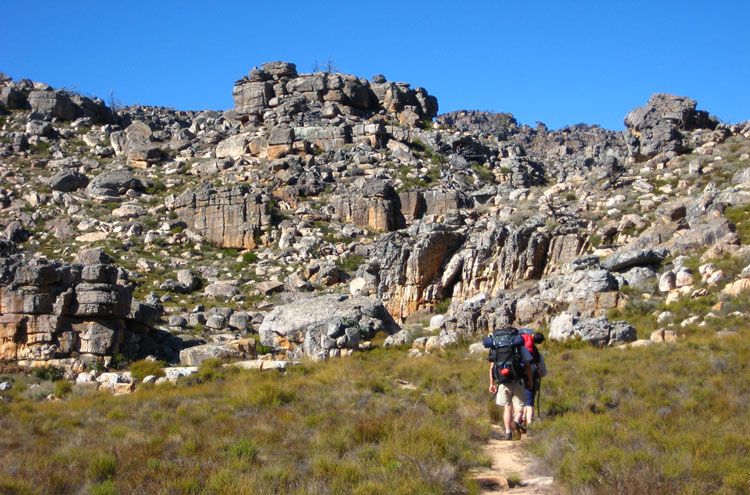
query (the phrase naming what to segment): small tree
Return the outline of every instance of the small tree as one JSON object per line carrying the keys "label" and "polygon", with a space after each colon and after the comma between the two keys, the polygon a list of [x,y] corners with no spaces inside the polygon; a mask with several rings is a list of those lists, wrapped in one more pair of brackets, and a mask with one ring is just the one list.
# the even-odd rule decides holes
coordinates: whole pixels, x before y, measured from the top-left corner
{"label": "small tree", "polygon": [[561,206],[555,201],[555,197],[551,195],[545,195],[543,194],[539,201],[540,205],[543,209],[547,210],[548,214],[552,216],[556,220],[562,215]]}
{"label": "small tree", "polygon": [[109,94],[109,105],[112,112],[114,116],[117,116],[119,110],[122,106],[122,101],[118,98],[115,97],[115,93],[113,89],[110,89]]}
{"label": "small tree", "polygon": [[619,186],[620,179],[628,172],[629,168],[623,165],[619,161],[613,160],[605,166],[605,177],[607,181],[605,185],[605,190],[614,189]]}
{"label": "small tree", "polygon": [[334,60],[333,57],[329,57],[327,61],[324,62],[314,61],[313,72],[323,72],[327,74],[331,74],[338,71],[334,64]]}

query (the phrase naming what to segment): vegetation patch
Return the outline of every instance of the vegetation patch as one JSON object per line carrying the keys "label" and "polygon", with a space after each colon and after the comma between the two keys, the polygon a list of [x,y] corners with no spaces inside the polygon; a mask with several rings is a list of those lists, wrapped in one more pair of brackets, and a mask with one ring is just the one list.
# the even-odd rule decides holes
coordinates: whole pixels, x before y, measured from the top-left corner
{"label": "vegetation patch", "polygon": [[543,381],[541,402],[544,419],[535,426],[533,450],[557,470],[558,477],[576,493],[613,493],[631,494],[654,493],[746,493],[750,480],[745,456],[750,446],[750,417],[743,411],[750,398],[750,393],[744,385],[750,379],[748,330],[746,324],[738,338],[719,340],[712,329],[699,329],[688,340],[672,344],[624,350],[610,349],[547,347],[544,351],[551,374]]}
{"label": "vegetation patch", "polygon": [[[478,488],[468,481],[468,469],[485,464],[480,448],[489,436],[484,356],[467,356],[456,350],[417,359],[407,358],[402,350],[377,350],[323,363],[307,363],[280,374],[245,370],[229,372],[221,379],[199,383],[184,379],[176,385],[141,388],[130,396],[114,397],[107,394],[74,397],[62,402],[31,402],[14,399],[0,417],[3,427],[4,465],[18,466],[12,479],[0,478],[19,493],[123,493],[279,493],[302,494],[354,493],[439,494],[478,493]],[[203,367],[218,372],[217,362]],[[399,386],[404,382],[413,383],[415,390]]]}

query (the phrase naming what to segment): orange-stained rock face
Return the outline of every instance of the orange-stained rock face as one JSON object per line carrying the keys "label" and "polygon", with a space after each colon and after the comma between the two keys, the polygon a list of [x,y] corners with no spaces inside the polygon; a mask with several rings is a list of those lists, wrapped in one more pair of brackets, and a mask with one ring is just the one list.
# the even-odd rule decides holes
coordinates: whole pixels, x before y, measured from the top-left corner
{"label": "orange-stained rock face", "polygon": [[[104,356],[122,353],[135,358],[139,353],[138,343],[147,340],[154,316],[162,314],[160,308],[140,304],[132,300],[132,286],[128,286],[125,271],[111,263],[111,259],[99,249],[81,250],[77,257],[80,264],[68,264],[57,261],[32,260],[26,261],[19,257],[6,260],[7,285],[0,287],[0,360],[40,363],[54,359],[63,359],[78,355]],[[147,307],[153,311],[146,312]]]}
{"label": "orange-stained rock face", "polygon": [[215,189],[206,185],[195,191],[188,191],[179,197],[176,203],[176,210],[180,218],[187,223],[190,229],[206,238],[210,242],[222,247],[252,249],[257,245],[255,238],[262,233],[263,229],[271,224],[271,211],[267,197],[251,190],[245,186],[226,187]]}
{"label": "orange-stained rock face", "polygon": [[556,272],[582,254],[585,247],[584,237],[579,234],[573,233],[565,235],[556,236],[551,239],[548,251],[548,260],[544,272],[544,276],[548,276]]}
{"label": "orange-stained rock face", "polygon": [[[378,263],[377,293],[393,317],[402,320],[417,311],[428,308],[447,297],[458,303],[482,293],[495,297],[502,292],[513,289],[524,282],[539,280],[545,272],[554,273],[581,253],[584,243],[582,237],[574,233],[552,237],[544,228],[507,226],[497,221],[489,221],[484,224],[470,227],[423,223],[414,226],[407,234],[393,233],[393,239],[384,238],[376,247],[370,263]],[[528,300],[522,308],[522,318],[526,321],[535,321],[541,316],[537,313],[551,310],[554,305]],[[619,300],[610,301],[605,295],[590,304],[593,313],[600,314],[603,310],[616,306]]]}

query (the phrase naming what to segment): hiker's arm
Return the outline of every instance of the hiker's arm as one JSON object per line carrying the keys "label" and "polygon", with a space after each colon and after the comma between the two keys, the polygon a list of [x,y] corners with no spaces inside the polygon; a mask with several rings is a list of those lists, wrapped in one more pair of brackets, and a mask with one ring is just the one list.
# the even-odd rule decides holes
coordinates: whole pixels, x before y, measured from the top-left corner
{"label": "hiker's arm", "polygon": [[489,382],[490,384],[489,389],[490,393],[494,393],[496,392],[496,388],[494,384],[493,375],[493,363],[490,363],[489,368]]}
{"label": "hiker's arm", "polygon": [[534,383],[533,374],[533,370],[530,362],[526,361],[525,363],[524,361],[524,366],[526,374],[527,379],[526,383],[529,390],[533,389]]}

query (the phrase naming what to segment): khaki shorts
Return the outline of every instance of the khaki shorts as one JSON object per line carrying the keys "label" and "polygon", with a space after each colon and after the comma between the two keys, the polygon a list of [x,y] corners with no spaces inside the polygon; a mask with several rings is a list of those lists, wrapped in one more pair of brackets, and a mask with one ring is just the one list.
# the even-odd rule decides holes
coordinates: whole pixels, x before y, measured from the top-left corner
{"label": "khaki shorts", "polygon": [[507,383],[498,385],[498,389],[496,397],[496,404],[499,406],[506,406],[512,403],[515,408],[522,409],[524,405],[525,389],[522,381],[517,380]]}

